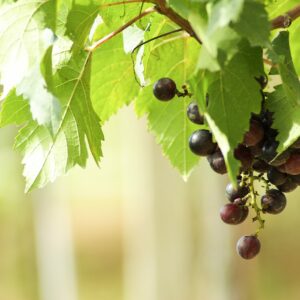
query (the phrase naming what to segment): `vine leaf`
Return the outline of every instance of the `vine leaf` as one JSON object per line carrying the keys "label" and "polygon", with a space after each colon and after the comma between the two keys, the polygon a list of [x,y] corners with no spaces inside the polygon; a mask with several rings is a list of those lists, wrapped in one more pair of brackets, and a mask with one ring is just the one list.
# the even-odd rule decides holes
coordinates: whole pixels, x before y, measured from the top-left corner
{"label": "vine leaf", "polygon": [[23,79],[32,66],[39,64],[42,57],[53,37],[49,29],[55,30],[55,1],[45,0],[21,0],[14,3],[0,6],[0,82],[4,87],[4,96]]}
{"label": "vine leaf", "polygon": [[[259,113],[261,106],[262,97],[259,86],[254,77],[263,74],[262,49],[257,47],[253,48],[244,40],[239,46],[239,51],[222,71],[206,75],[209,80],[207,86],[195,91],[199,101],[199,105],[204,111],[205,117],[224,156],[229,176],[232,182],[236,182],[236,176],[238,175],[240,163],[234,157],[234,150],[238,144],[242,142],[244,133],[249,129],[249,120],[252,113]],[[205,91],[208,91],[209,99],[207,109],[203,104],[205,97]],[[202,73],[200,72],[193,81],[199,82]],[[192,86],[201,86],[197,83]]]}
{"label": "vine leaf", "polygon": [[18,96],[17,97],[16,90],[14,89],[10,91],[10,92],[5,99],[5,100],[2,105],[2,108],[0,114],[0,127],[4,127],[8,125],[14,124],[17,125],[21,125],[31,119],[31,114],[30,109],[29,102],[23,98],[24,97],[20,95]]}
{"label": "vine leaf", "polygon": [[135,99],[138,93],[140,88],[135,79],[133,62],[130,53],[125,53],[122,35],[114,37],[115,38],[100,46],[93,54],[92,67],[91,94],[93,105],[102,122],[106,121],[124,105],[128,105],[131,101]]}
{"label": "vine leaf", "polygon": [[299,79],[294,66],[290,50],[289,43],[289,32],[285,31],[281,31],[277,37],[273,40],[272,44],[272,48],[268,52],[269,56],[273,62],[277,65],[278,70],[281,76],[283,89],[289,102],[292,102],[295,108],[300,105],[300,84]]}
{"label": "vine leaf", "polygon": [[300,111],[298,107],[295,107],[294,103],[288,97],[282,84],[276,87],[275,91],[268,96],[267,106],[269,110],[274,113],[273,117],[274,119],[272,127],[278,130],[278,134],[275,139],[279,141],[279,143],[277,150],[279,154],[289,148],[300,136]]}
{"label": "vine leaf", "polygon": [[91,103],[89,86],[90,78],[90,67],[91,53],[81,52],[73,55],[70,61],[65,66],[58,70],[54,77],[54,93],[61,102],[61,118],[53,134],[49,130],[46,126],[42,126],[33,121],[29,122],[25,127],[21,129],[16,139],[15,148],[23,154],[24,174],[26,178],[26,191],[30,191],[34,188],[44,186],[47,182],[52,181],[58,176],[63,174],[69,169],[75,165],[85,166],[87,158],[87,149],[86,140],[96,163],[99,162],[101,155],[101,142],[103,139],[99,118],[94,111]]}

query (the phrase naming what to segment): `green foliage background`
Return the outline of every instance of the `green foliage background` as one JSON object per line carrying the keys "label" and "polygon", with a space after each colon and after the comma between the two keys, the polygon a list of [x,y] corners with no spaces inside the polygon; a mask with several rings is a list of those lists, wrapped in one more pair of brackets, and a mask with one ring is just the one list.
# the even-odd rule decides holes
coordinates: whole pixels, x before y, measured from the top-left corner
{"label": "green foliage background", "polygon": [[[169,0],[168,4],[190,23],[203,42],[202,46],[194,39],[183,32],[174,33],[146,44],[132,55],[133,48],[144,41],[179,28],[178,26],[159,13],[151,13],[92,52],[86,51],[87,47],[140,14],[141,3],[131,3],[127,5],[105,6],[113,1],[99,0],[52,1],[42,0],[0,1],[0,82],[3,87],[3,100],[0,126],[15,124],[21,127],[15,141],[15,149],[22,152],[27,191],[43,186],[76,165],[85,166],[89,151],[98,165],[102,156],[101,145],[103,140],[102,125],[123,106],[133,102],[137,115],[147,117],[149,130],[153,132],[164,154],[186,179],[199,160],[188,150],[188,137],[197,128],[186,119],[186,107],[191,99],[179,99],[166,103],[160,103],[152,96],[152,84],[161,77],[172,77],[179,86],[188,83],[207,121],[206,127],[210,128],[224,155],[230,179],[234,181],[240,167],[233,154],[234,148],[243,140],[243,134],[248,130],[251,113],[258,113],[261,106],[260,86],[254,78],[268,71],[268,66],[263,66],[263,56],[279,67],[275,70],[280,76],[280,82],[270,94],[268,108],[275,113],[274,128],[278,129],[279,153],[288,148],[300,135],[300,86],[298,76],[300,71],[299,50],[299,22],[297,21],[287,30],[271,32],[269,20],[293,7],[297,1],[223,0],[212,1]],[[204,102],[208,92],[209,106]],[[150,8],[153,4],[145,4],[143,9]]]}

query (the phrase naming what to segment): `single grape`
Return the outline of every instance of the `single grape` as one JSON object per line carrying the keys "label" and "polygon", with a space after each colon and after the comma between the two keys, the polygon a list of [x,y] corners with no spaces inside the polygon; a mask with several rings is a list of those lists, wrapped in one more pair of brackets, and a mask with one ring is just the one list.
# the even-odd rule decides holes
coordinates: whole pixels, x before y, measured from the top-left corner
{"label": "single grape", "polygon": [[221,151],[218,149],[212,154],[208,156],[207,157],[208,163],[209,161],[210,166],[215,172],[219,174],[223,174],[227,173],[227,170],[224,158]]}
{"label": "single grape", "polygon": [[292,178],[290,179],[296,183],[298,184],[296,185],[300,185],[300,174],[298,175],[291,175],[288,177]]}
{"label": "single grape", "polygon": [[261,204],[263,212],[266,212],[272,214],[277,214],[283,211],[286,205],[286,198],[284,194],[280,191],[275,189],[271,189],[266,192],[266,194],[262,196],[261,200]]}
{"label": "single grape", "polygon": [[264,143],[263,139],[262,141],[257,144],[253,146],[248,147],[248,148],[250,151],[252,156],[256,158],[260,157],[262,154],[262,147]]}
{"label": "single grape", "polygon": [[173,99],[176,94],[177,90],[176,84],[172,79],[168,78],[161,78],[154,84],[153,89],[154,96],[159,100],[164,101],[168,101],[172,99]]}
{"label": "single grape", "polygon": [[254,161],[254,162],[252,166],[253,170],[254,170],[260,173],[264,173],[268,171],[269,169],[270,171],[271,166],[269,164],[262,160],[258,159],[257,159],[255,160]]}
{"label": "single grape", "polygon": [[198,130],[194,132],[193,132],[189,139],[189,146],[191,150],[194,154],[202,156],[206,156],[212,154],[215,150],[217,145],[212,140],[212,134],[207,130]]}
{"label": "single grape", "polygon": [[270,165],[275,166],[276,166],[276,167],[281,165],[285,163],[289,158],[291,154],[291,152],[290,151],[286,151],[282,153],[276,157],[276,158],[269,162]]}
{"label": "single grape", "polygon": [[250,121],[250,127],[249,131],[246,132],[244,136],[243,144],[249,147],[250,146],[254,146],[260,142],[264,137],[264,129],[261,123],[258,121],[252,118]]}
{"label": "single grape", "polygon": [[248,207],[243,206],[232,203],[228,203],[221,208],[220,212],[220,216],[224,223],[234,225],[242,223],[247,217],[249,212]]}
{"label": "single grape", "polygon": [[276,154],[276,150],[278,146],[278,142],[277,142],[273,140],[267,140],[263,145],[262,149],[262,153],[261,158],[268,162],[269,162],[275,158],[277,153]]}
{"label": "single grape", "polygon": [[283,184],[279,185],[277,185],[277,187],[281,192],[286,193],[291,192],[297,188],[298,186],[299,185],[295,182],[289,177]]}
{"label": "single grape", "polygon": [[282,165],[277,168],[282,172],[284,172],[290,175],[299,175],[300,173],[300,153],[295,153],[291,154],[288,160]]}
{"label": "single grape", "polygon": [[204,116],[199,113],[199,109],[197,103],[193,102],[192,102],[188,105],[187,110],[187,116],[190,121],[196,124],[202,125],[203,123],[204,125]]}
{"label": "single grape", "polygon": [[240,160],[242,165],[242,170],[245,171],[249,170],[251,168],[253,161],[253,157],[251,153],[250,149],[241,144],[234,150],[234,155],[236,159]]}
{"label": "single grape", "polygon": [[242,237],[238,240],[236,248],[238,253],[242,258],[247,259],[251,259],[255,257],[260,251],[261,245],[259,240],[256,236],[252,235],[250,236],[244,236]]}
{"label": "single grape", "polygon": [[284,184],[287,179],[287,174],[283,173],[282,173],[275,168],[273,167],[268,171],[267,176],[268,180],[273,184],[277,186]]}
{"label": "single grape", "polygon": [[241,185],[241,181],[239,181],[237,182],[238,186],[237,188],[234,187],[232,183],[227,184],[225,194],[229,201],[232,202],[236,199],[238,198],[242,198],[248,195],[250,191],[249,187]]}

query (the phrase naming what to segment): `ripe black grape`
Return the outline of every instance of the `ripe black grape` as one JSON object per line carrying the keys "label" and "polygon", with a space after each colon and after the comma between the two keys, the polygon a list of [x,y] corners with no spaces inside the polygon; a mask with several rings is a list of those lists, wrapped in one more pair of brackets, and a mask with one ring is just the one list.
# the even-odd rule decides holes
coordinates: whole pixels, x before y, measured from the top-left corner
{"label": "ripe black grape", "polygon": [[234,225],[242,223],[247,217],[249,212],[248,207],[243,206],[232,203],[228,203],[221,208],[220,212],[220,216],[224,223]]}
{"label": "ripe black grape", "polygon": [[277,168],[282,172],[284,172],[290,175],[299,175],[300,173],[300,154],[298,153],[295,153],[291,154],[288,160],[282,165]]}
{"label": "ripe black grape", "polygon": [[260,142],[263,139],[264,135],[264,130],[262,125],[259,121],[252,118],[250,121],[250,130],[245,133],[243,143],[244,144],[247,146],[254,146]]}
{"label": "ripe black grape", "polygon": [[277,185],[277,187],[281,192],[286,193],[291,192],[297,188],[298,184],[289,177],[283,184],[279,185]]}
{"label": "ripe black grape", "polygon": [[271,166],[269,164],[262,160],[258,159],[256,159],[253,164],[252,166],[253,170],[254,170],[260,173],[264,173],[268,171],[269,169],[270,171]]}
{"label": "ripe black grape", "polygon": [[204,125],[204,116],[199,113],[199,109],[197,104],[198,103],[192,102],[188,105],[187,112],[187,116],[190,121],[196,124],[202,125],[203,123]]}
{"label": "ripe black grape", "polygon": [[245,171],[250,169],[252,165],[253,161],[253,157],[251,153],[250,149],[241,144],[234,150],[234,155],[236,159],[240,160],[242,165],[242,170]]}
{"label": "ripe black grape", "polygon": [[206,156],[212,154],[215,150],[217,145],[212,141],[212,134],[207,130],[198,130],[194,132],[193,132],[189,139],[189,146],[191,150],[194,154],[202,156]]}
{"label": "ripe black grape", "polygon": [[259,252],[261,247],[260,242],[256,236],[252,235],[250,236],[244,236],[242,237],[238,240],[236,248],[238,253],[242,258],[247,259],[251,259],[255,257]]}
{"label": "ripe black grape", "polygon": [[240,181],[238,181],[238,186],[239,187],[235,188],[232,183],[229,183],[226,187],[226,197],[227,197],[229,201],[233,202],[234,200],[238,198],[242,198],[248,195],[250,191],[249,187],[247,186],[242,186]]}
{"label": "ripe black grape", "polygon": [[262,151],[262,158],[266,161],[268,162],[274,159],[277,153],[276,154],[276,150],[278,146],[278,142],[277,142],[273,140],[268,140],[263,144]]}
{"label": "ripe black grape", "polygon": [[287,179],[287,174],[283,173],[279,171],[275,168],[274,167],[270,169],[267,174],[268,180],[273,184],[277,186],[280,185],[284,184]]}
{"label": "ripe black grape", "polygon": [[173,99],[177,92],[177,89],[176,84],[172,79],[168,78],[161,78],[154,84],[153,89],[154,96],[159,100],[164,101],[168,101],[172,99]]}
{"label": "ripe black grape", "polygon": [[227,173],[227,170],[224,158],[221,151],[218,149],[212,154],[207,157],[208,163],[209,161],[210,166],[216,173],[223,174]]}
{"label": "ripe black grape", "polygon": [[275,189],[270,189],[272,190],[267,191],[265,195],[262,196],[261,200],[261,204],[263,212],[266,212],[272,214],[277,214],[283,211],[286,205],[286,198],[284,194],[280,191]]}

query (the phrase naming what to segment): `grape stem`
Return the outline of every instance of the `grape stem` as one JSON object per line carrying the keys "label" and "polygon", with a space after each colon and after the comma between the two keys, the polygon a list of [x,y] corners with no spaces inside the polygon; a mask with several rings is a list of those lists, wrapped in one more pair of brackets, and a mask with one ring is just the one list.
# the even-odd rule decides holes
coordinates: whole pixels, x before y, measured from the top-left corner
{"label": "grape stem", "polygon": [[297,5],[292,9],[286,12],[285,14],[278,16],[272,20],[271,21],[271,26],[272,30],[275,29],[282,28],[286,28],[290,26],[294,20],[296,20],[299,16],[300,18],[300,5]]}
{"label": "grape stem", "polygon": [[251,201],[250,203],[251,207],[255,210],[256,214],[256,215],[253,219],[253,221],[258,221],[259,225],[259,226],[255,234],[256,237],[264,227],[265,221],[262,217],[261,215],[262,209],[258,206],[257,201],[257,197],[258,193],[255,191],[254,182],[255,176],[254,178],[252,171],[249,176],[250,180],[249,185],[251,197]]}
{"label": "grape stem", "polygon": [[89,47],[85,48],[86,51],[92,52],[94,51],[103,44],[111,39],[115,36],[120,33],[127,28],[137,21],[146,16],[156,11],[155,7],[153,7],[146,9],[146,10],[137,16],[132,19],[122,26],[115,31],[112,32],[96,42],[92,45]]}
{"label": "grape stem", "polygon": [[[192,37],[196,39],[200,44],[202,44],[201,40],[196,33],[189,22],[189,21],[183,18],[170,7],[167,4],[166,0],[129,0],[125,1],[122,1],[106,4],[100,7],[107,7],[117,5],[135,3],[151,3],[156,6],[149,8],[142,12],[138,15],[116,30],[96,42],[91,46],[84,49],[88,51],[93,51],[103,44],[108,41],[112,38],[137,21],[141,19],[150,13],[157,12],[166,16],[172,21],[178,25],[184,30]],[[271,21],[271,30],[282,28],[286,28],[290,26],[294,20],[300,17],[300,5],[297,5],[292,9],[286,12],[285,14],[278,16]]]}

